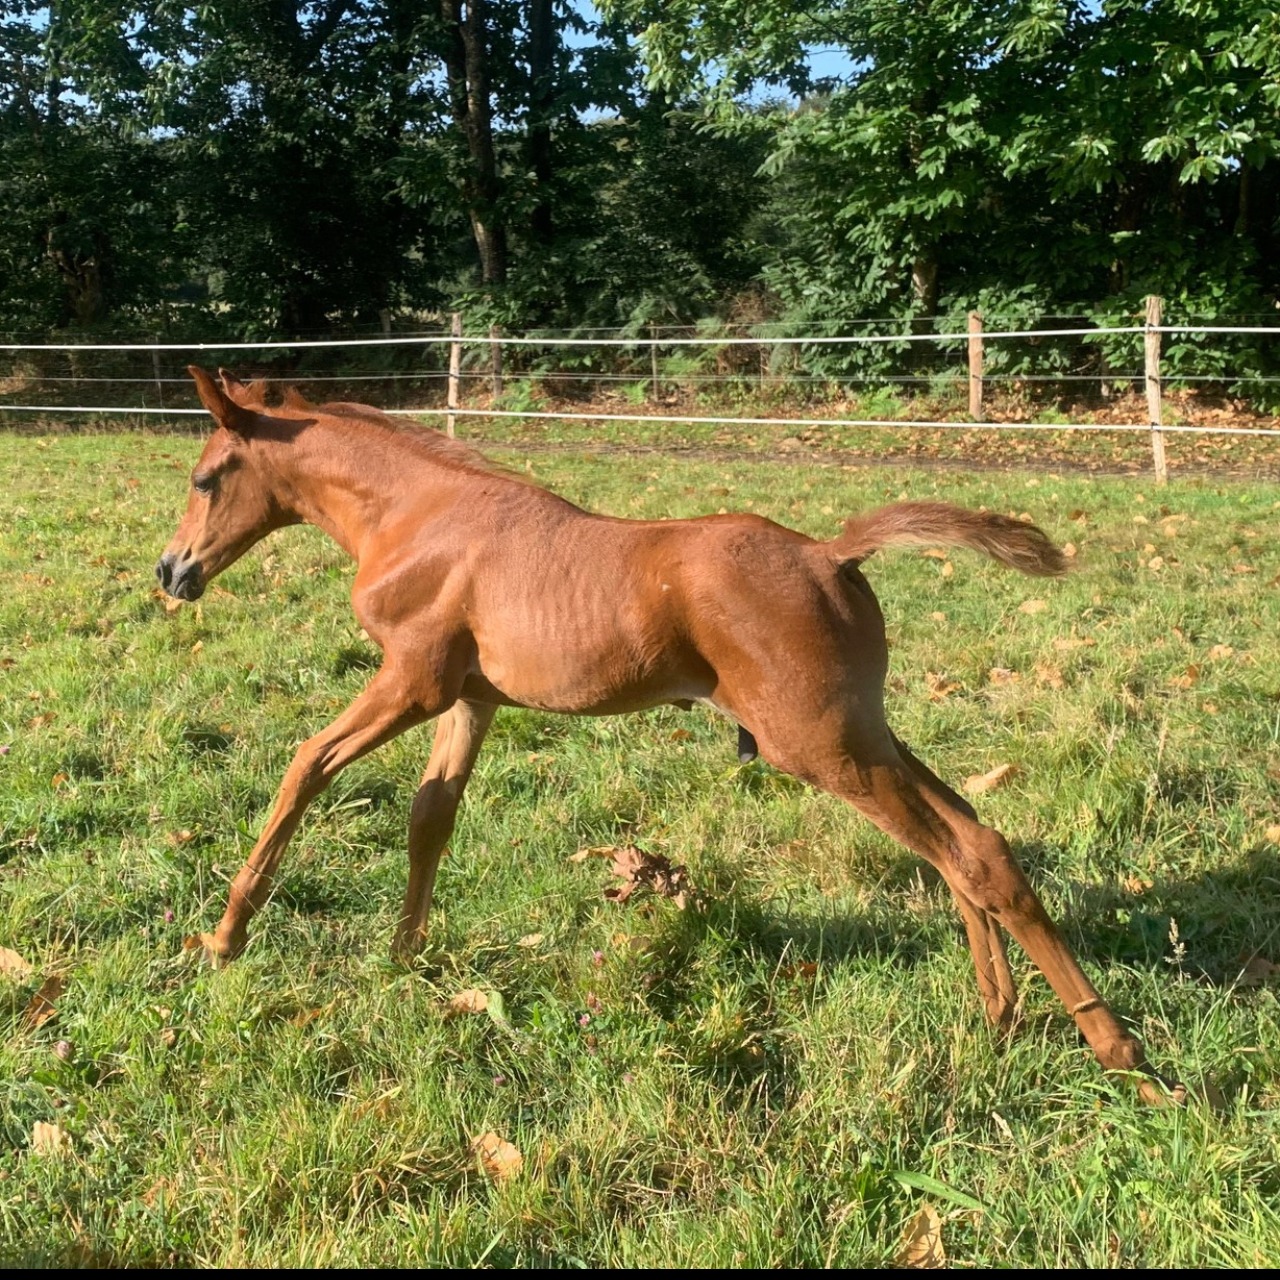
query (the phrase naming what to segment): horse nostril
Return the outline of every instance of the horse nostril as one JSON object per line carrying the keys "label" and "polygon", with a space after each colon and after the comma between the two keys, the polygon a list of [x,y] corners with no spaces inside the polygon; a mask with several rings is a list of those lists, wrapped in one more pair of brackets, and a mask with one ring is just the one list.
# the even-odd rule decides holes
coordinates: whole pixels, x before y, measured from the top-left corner
{"label": "horse nostril", "polygon": [[172,571],[170,563],[167,557],[163,557],[157,562],[155,570],[156,575],[163,589],[168,589],[172,579]]}

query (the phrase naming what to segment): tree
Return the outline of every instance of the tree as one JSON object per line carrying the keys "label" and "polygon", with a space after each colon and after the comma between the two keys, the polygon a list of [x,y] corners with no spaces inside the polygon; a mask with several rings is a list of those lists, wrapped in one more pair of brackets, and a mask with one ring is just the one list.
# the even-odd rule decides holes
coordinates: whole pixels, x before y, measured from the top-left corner
{"label": "tree", "polygon": [[169,283],[174,243],[170,169],[162,148],[138,127],[133,113],[145,73],[125,39],[115,8],[70,2],[39,4],[25,0],[0,9],[0,191],[6,216],[0,224],[0,274],[7,283],[0,300],[0,322],[15,327],[93,325],[160,292]]}

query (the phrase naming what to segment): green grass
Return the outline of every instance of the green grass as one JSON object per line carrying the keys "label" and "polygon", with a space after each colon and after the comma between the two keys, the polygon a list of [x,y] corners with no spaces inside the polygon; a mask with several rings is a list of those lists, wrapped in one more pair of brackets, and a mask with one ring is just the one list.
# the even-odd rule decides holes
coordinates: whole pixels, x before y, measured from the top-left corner
{"label": "green grass", "polygon": [[[1180,480],[1161,492],[1138,480],[532,455],[533,473],[571,498],[621,516],[664,516],[746,507],[823,536],[850,510],[909,495],[1030,513],[1077,551],[1081,569],[1062,584],[1021,579],[971,555],[883,554],[868,565],[892,635],[890,721],[903,738],[953,782],[1010,761],[1021,773],[979,805],[1006,833],[1083,962],[1162,1067],[1220,1101],[1152,1112],[1100,1072],[1045,984],[1015,949],[1025,1017],[1005,1043],[986,1030],[960,925],[944,891],[902,850],[838,804],[761,765],[737,766],[732,726],[698,710],[586,721],[503,711],[481,758],[438,889],[430,954],[411,972],[385,959],[405,877],[404,828],[430,731],[412,732],[346,772],[310,811],[245,956],[224,973],[200,968],[182,938],[213,923],[296,744],[347,704],[376,661],[347,607],[348,564],[318,533],[294,529],[249,554],[197,604],[168,612],[152,592],[152,564],[176,525],[197,443],[189,438],[110,436],[0,439],[0,823],[0,942],[37,966],[31,979],[0,978],[0,1262],[19,1264],[690,1266],[890,1265],[923,1202],[938,1208],[947,1256],[963,1266],[1273,1266],[1280,1258],[1280,1028],[1275,988],[1236,981],[1250,954],[1280,962],[1280,851],[1266,833],[1280,821],[1280,487]],[[668,900],[605,901],[606,863],[568,861],[578,848],[631,841],[687,864],[707,908],[682,913]],[[491,1129],[520,1148],[522,1171],[495,1182],[467,1148]],[[22,1014],[42,975],[66,976],[56,1018],[32,1030]],[[449,997],[472,986],[501,997],[497,1015],[445,1016]],[[71,1137],[65,1155],[31,1150],[35,1122],[58,1123]]]}

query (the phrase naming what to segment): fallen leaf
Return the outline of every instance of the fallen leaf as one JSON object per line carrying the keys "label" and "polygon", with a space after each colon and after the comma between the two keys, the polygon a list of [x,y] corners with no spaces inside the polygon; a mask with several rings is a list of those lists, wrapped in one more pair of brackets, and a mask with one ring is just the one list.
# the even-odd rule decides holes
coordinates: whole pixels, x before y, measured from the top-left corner
{"label": "fallen leaf", "polygon": [[1264,833],[1266,839],[1274,844],[1280,845],[1280,824],[1274,824],[1267,827]]}
{"label": "fallen leaf", "polygon": [[1193,664],[1187,667],[1184,673],[1178,676],[1171,677],[1168,682],[1171,686],[1182,689],[1189,689],[1198,681],[1199,667]]}
{"label": "fallen leaf", "polygon": [[1092,647],[1096,645],[1096,640],[1084,637],[1061,637],[1054,640],[1054,648],[1061,652],[1071,651],[1083,647]]}
{"label": "fallen leaf", "polygon": [[1153,571],[1158,571],[1164,567],[1164,559],[1160,556],[1156,555],[1151,557],[1147,564],[1147,568]]}
{"label": "fallen leaf", "polygon": [[638,888],[647,887],[662,896],[671,898],[679,909],[684,910],[688,903],[689,888],[686,867],[674,866],[662,855],[648,853],[633,845],[614,850],[612,874],[625,881],[622,885],[604,889],[604,896],[613,902],[626,903]]}
{"label": "fallen leaf", "polygon": [[941,1234],[941,1220],[932,1205],[925,1203],[908,1225],[896,1261],[897,1266],[918,1269],[937,1269],[946,1266],[946,1256]]}
{"label": "fallen leaf", "polygon": [[1046,601],[1039,599],[1031,599],[1025,601],[1018,607],[1018,611],[1025,614],[1037,614],[1044,611],[1048,608]]}
{"label": "fallen leaf", "polygon": [[945,622],[947,618],[946,614],[940,611],[933,611],[930,615],[930,619],[937,622]]}
{"label": "fallen leaf", "polygon": [[1240,968],[1236,984],[1241,987],[1257,987],[1280,979],[1280,965],[1255,954],[1239,957]]}
{"label": "fallen leaf", "polygon": [[1231,657],[1235,652],[1232,646],[1224,644],[1215,644],[1208,652],[1208,658],[1211,660],[1217,660]]}
{"label": "fallen leaf", "polygon": [[615,846],[596,846],[582,849],[569,856],[568,861],[575,863],[581,863],[592,857],[607,858],[613,857],[617,851]]}
{"label": "fallen leaf", "polygon": [[694,737],[693,733],[687,729],[681,728],[676,728],[670,735],[670,740],[680,742],[689,741]]}
{"label": "fallen leaf", "polygon": [[446,1013],[450,1015],[475,1014],[482,1013],[487,1009],[489,1001],[486,993],[478,989],[466,989],[453,996],[446,1004]]}
{"label": "fallen leaf", "polygon": [[1054,689],[1062,689],[1065,684],[1064,678],[1060,670],[1050,664],[1037,662],[1035,666],[1035,672],[1038,682]]}
{"label": "fallen leaf", "polygon": [[32,974],[33,968],[21,955],[7,948],[0,947],[0,974],[18,980],[24,980]]}
{"label": "fallen leaf", "polygon": [[988,682],[993,685],[1005,685],[1017,682],[1021,679],[1018,673],[1010,669],[999,667],[992,667],[988,673]]}
{"label": "fallen leaf", "polygon": [[52,975],[47,977],[30,1000],[23,1014],[23,1027],[32,1031],[58,1015],[55,1004],[66,989],[66,981],[62,976]]}
{"label": "fallen leaf", "polygon": [[30,1148],[34,1155],[63,1157],[72,1153],[71,1136],[61,1126],[42,1121],[37,1121],[33,1124]]}
{"label": "fallen leaf", "polygon": [[51,788],[56,790],[63,786],[69,779],[69,775],[62,770],[55,774],[51,780]]}
{"label": "fallen leaf", "polygon": [[925,681],[930,701],[938,701],[961,689],[962,685],[957,682],[949,681],[939,673],[931,672],[925,672]]}
{"label": "fallen leaf", "polygon": [[502,1181],[516,1174],[522,1167],[523,1157],[516,1147],[491,1130],[474,1140],[471,1145],[471,1150],[479,1159],[484,1170],[496,1180]]}
{"label": "fallen leaf", "polygon": [[517,945],[523,948],[534,948],[540,945],[544,939],[543,933],[533,933],[522,936],[518,941]]}
{"label": "fallen leaf", "polygon": [[949,578],[953,576],[954,572],[954,565],[949,560],[942,564],[940,571],[940,576],[944,578]]}
{"label": "fallen leaf", "polygon": [[[289,1023],[296,1028],[301,1028],[313,1021],[333,1011],[337,1003],[336,999],[325,1006],[305,1008],[300,1010],[288,1019]],[[176,1030],[173,1038],[176,1043]],[[173,1047],[170,1043],[165,1047]],[[172,1027],[165,1030],[173,1031]]]}
{"label": "fallen leaf", "polygon": [[1006,763],[997,766],[983,775],[974,775],[967,778],[962,787],[969,794],[975,795],[987,792],[1003,785],[1021,771],[1016,764]]}
{"label": "fallen leaf", "polygon": [[921,554],[926,557],[947,561],[949,554],[946,550],[931,548],[922,551]]}
{"label": "fallen leaf", "polygon": [[27,728],[33,730],[45,727],[50,724],[57,718],[56,713],[50,712],[45,712],[33,717],[27,721]]}

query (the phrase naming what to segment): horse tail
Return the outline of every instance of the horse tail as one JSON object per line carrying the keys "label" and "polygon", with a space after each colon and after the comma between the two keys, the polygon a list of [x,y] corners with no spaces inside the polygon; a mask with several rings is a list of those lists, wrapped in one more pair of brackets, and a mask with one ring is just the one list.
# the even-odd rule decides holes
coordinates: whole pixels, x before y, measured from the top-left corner
{"label": "horse tail", "polygon": [[982,552],[1005,565],[1035,576],[1061,576],[1070,568],[1062,551],[1035,525],[994,513],[974,511],[949,504],[928,502],[900,502],[847,519],[843,532],[829,544],[842,560],[860,562],[882,547],[897,545],[934,545],[965,546]]}

